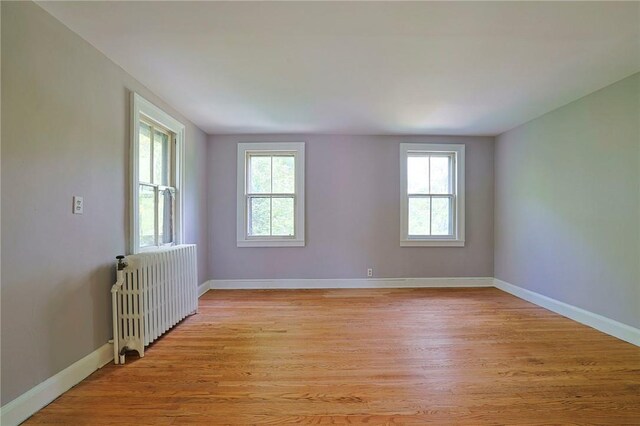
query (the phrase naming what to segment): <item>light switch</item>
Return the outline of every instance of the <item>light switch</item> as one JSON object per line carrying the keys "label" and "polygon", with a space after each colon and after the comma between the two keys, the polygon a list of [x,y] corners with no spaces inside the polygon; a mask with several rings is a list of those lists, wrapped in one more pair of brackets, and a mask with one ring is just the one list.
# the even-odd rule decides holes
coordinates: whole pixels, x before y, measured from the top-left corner
{"label": "light switch", "polygon": [[73,214],[83,214],[83,197],[79,196],[73,196]]}

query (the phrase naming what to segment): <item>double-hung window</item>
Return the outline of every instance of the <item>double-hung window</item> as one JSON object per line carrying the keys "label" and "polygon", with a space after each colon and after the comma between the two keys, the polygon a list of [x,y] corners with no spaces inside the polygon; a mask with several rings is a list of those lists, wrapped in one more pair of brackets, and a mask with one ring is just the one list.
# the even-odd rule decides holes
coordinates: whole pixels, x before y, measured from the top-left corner
{"label": "double-hung window", "polygon": [[135,93],[132,96],[132,157],[131,172],[132,178],[131,253],[150,250],[179,243],[181,236],[182,198],[180,172],[181,149],[184,138],[184,126],[154,105]]}
{"label": "double-hung window", "polygon": [[401,192],[401,246],[464,246],[464,145],[446,144],[400,144]]}
{"label": "double-hung window", "polygon": [[304,246],[304,143],[239,143],[238,147],[237,242],[238,247],[273,247]]}

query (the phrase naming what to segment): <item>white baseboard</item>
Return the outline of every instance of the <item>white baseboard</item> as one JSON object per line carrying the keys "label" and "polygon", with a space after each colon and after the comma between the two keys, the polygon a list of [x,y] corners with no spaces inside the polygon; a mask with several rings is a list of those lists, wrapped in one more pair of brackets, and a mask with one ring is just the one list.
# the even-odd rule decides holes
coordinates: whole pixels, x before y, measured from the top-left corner
{"label": "white baseboard", "polygon": [[373,278],[339,279],[258,279],[210,280],[200,287],[215,290],[248,289],[328,289],[351,288],[445,288],[468,287],[494,287],[554,312],[640,347],[640,329],[619,322],[611,319],[548,297],[497,279],[486,277],[455,277],[453,278]]}
{"label": "white baseboard", "polygon": [[499,289],[544,308],[605,333],[640,347],[640,329],[619,322],[603,316],[540,294],[514,285],[498,279],[494,279],[494,286]]}
{"label": "white baseboard", "polygon": [[[108,343],[41,383],[0,408],[0,426],[13,426],[21,423],[87,377],[92,373],[113,360],[113,349],[112,344]],[[200,297],[210,289],[210,280],[198,286],[198,297]]]}
{"label": "white baseboard", "polygon": [[209,280],[209,288],[218,290],[229,289],[315,289],[364,288],[430,288],[453,287],[493,287],[493,278],[487,277],[457,277],[455,278],[367,278],[345,279],[265,279]]}
{"label": "white baseboard", "polygon": [[[374,278],[352,279],[290,279],[210,280],[200,285],[198,289],[199,298],[210,289],[222,290],[227,289],[319,289],[358,288],[445,288],[494,287],[554,312],[640,347],[640,329],[619,322],[497,279],[486,277],[460,277],[458,278]],[[108,363],[113,359],[113,350],[111,344],[106,344],[90,354],[0,408],[0,424],[4,426],[13,426],[19,424],[94,372]]]}
{"label": "white baseboard", "polygon": [[198,286],[198,298],[199,298],[207,292],[210,288],[210,281],[207,281],[202,284]]}
{"label": "white baseboard", "polygon": [[111,344],[107,343],[88,355],[3,406],[0,410],[0,425],[5,426],[11,426],[18,425],[94,372],[113,360],[113,349]]}

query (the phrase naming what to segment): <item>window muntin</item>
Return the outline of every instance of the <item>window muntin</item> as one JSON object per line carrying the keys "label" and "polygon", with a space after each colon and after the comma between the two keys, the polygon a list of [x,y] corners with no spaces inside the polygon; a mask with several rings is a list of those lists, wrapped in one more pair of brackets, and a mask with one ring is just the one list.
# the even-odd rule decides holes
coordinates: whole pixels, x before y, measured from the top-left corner
{"label": "window muntin", "polygon": [[248,238],[273,237],[295,237],[295,153],[279,153],[247,152],[246,178],[247,186],[246,190],[247,216],[246,230]]}
{"label": "window muntin", "polygon": [[239,143],[238,148],[238,198],[237,219],[238,223],[237,240],[239,247],[259,247],[304,246],[304,143]]}
{"label": "window muntin", "polygon": [[424,144],[401,144],[401,226],[401,245],[410,246],[464,246],[464,145]]}
{"label": "window muntin", "polygon": [[453,173],[455,161],[455,154],[449,154],[415,152],[408,152],[407,157],[407,186],[408,208],[408,238],[435,236],[444,237],[453,237],[454,233],[452,215],[455,209],[454,177]]}
{"label": "window muntin", "polygon": [[145,248],[157,246],[170,245],[175,242],[175,210],[176,206],[175,169],[174,161],[175,155],[175,134],[152,121],[141,119],[139,123],[138,172],[138,198],[139,248]]}
{"label": "window muntin", "polygon": [[130,195],[130,233],[129,243],[130,253],[153,250],[166,245],[178,244],[182,242],[183,219],[183,200],[182,191],[184,180],[184,152],[185,126],[177,120],[135,92],[131,92],[131,116]]}

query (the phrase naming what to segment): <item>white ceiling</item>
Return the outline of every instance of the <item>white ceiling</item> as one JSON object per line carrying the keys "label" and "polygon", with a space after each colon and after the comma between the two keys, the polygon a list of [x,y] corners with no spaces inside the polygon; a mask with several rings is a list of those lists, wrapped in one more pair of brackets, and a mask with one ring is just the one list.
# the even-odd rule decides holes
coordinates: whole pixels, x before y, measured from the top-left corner
{"label": "white ceiling", "polygon": [[80,2],[38,2],[44,8],[203,129],[208,133],[285,133],[454,134],[496,135],[640,70],[640,3],[634,2],[296,2]]}

